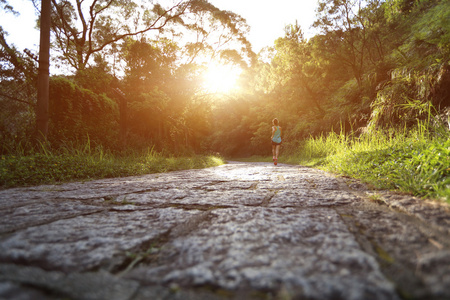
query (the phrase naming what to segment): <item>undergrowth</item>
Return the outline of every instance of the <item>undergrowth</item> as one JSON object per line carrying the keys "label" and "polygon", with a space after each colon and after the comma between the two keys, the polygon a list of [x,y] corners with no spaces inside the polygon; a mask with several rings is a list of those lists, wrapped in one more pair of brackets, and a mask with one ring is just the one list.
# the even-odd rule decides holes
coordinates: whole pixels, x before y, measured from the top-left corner
{"label": "undergrowth", "polygon": [[350,135],[331,133],[325,136],[308,139],[296,153],[290,155],[283,161],[322,168],[328,171],[360,179],[381,189],[391,189],[409,193],[418,196],[445,200],[450,203],[450,133],[443,131],[431,133],[420,125],[416,130],[399,132],[376,132],[358,137],[354,137]]}
{"label": "undergrowth", "polygon": [[224,163],[222,158],[214,156],[202,156],[198,155],[186,157],[172,157],[163,155],[150,149],[146,151],[117,154],[105,151],[101,148],[92,149],[88,143],[80,147],[65,147],[55,151],[43,145],[36,151],[17,150],[14,154],[0,156],[0,188],[5,188],[45,184],[54,184],[72,181],[81,181],[105,178],[131,176],[180,170],[202,168],[220,165]]}

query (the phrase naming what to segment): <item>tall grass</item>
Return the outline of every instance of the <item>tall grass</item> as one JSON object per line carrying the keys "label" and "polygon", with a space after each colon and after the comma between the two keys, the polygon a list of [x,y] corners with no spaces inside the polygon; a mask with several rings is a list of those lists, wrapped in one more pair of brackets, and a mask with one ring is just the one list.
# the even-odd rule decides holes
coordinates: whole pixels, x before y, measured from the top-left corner
{"label": "tall grass", "polygon": [[443,199],[450,203],[450,135],[448,131],[431,132],[424,126],[420,124],[414,131],[379,131],[357,137],[350,135],[331,133],[327,135],[308,139],[298,151],[287,158],[288,162],[320,167],[328,171],[360,179],[381,189],[393,189],[419,196]]}
{"label": "tall grass", "polygon": [[103,178],[120,177],[172,171],[179,170],[201,168],[215,166],[225,163],[221,157],[211,156],[170,157],[158,153],[151,148],[144,151],[129,151],[119,154],[104,150],[102,147],[91,147],[89,141],[83,145],[67,145],[54,151],[47,145],[41,144],[38,150],[31,151],[22,147],[17,147],[15,153],[0,156],[0,188],[46,184],[52,184],[71,181],[82,181]]}

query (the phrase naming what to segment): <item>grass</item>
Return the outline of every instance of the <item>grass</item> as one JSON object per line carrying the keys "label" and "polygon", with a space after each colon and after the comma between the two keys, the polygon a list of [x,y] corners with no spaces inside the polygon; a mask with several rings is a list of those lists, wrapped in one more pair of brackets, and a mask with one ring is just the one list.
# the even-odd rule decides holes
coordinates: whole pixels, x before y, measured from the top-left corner
{"label": "grass", "polygon": [[406,132],[378,132],[358,138],[343,134],[332,133],[321,137],[308,139],[297,152],[289,155],[282,162],[286,162],[318,167],[325,170],[359,179],[381,189],[390,189],[410,193],[417,196],[444,200],[450,203],[450,132],[431,133],[419,126],[417,130]]}
{"label": "grass", "polygon": [[93,149],[88,145],[81,147],[68,147],[55,151],[50,151],[44,146],[38,151],[30,153],[19,151],[13,155],[1,155],[0,160],[0,188],[6,188],[46,184],[54,184],[73,181],[83,181],[104,178],[131,176],[180,170],[210,167],[224,164],[224,160],[220,157],[212,156],[166,157],[150,149],[140,153],[133,152],[119,155],[106,152],[99,148]]}
{"label": "grass", "polygon": [[[450,203],[450,132],[430,133],[419,126],[416,130],[408,132],[377,132],[359,137],[334,133],[306,140],[296,152],[281,156],[280,162],[291,163],[317,167],[336,173],[360,179],[378,188],[397,190],[428,198],[441,199]],[[214,156],[168,157],[149,149],[144,152],[132,152],[119,155],[104,151],[100,148],[91,149],[89,143],[81,147],[66,147],[56,151],[51,151],[43,145],[39,151],[28,153],[23,150],[16,151],[14,155],[4,155],[0,157],[0,188],[46,184],[138,175],[215,166],[223,164],[224,159]],[[253,157],[244,161],[264,161],[271,162],[271,157]]]}

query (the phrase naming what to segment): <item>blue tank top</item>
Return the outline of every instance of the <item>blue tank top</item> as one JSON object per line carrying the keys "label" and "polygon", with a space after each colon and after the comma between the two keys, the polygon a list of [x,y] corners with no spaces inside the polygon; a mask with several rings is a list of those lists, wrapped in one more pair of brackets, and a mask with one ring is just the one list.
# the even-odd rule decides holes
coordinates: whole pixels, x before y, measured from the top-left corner
{"label": "blue tank top", "polygon": [[276,130],[273,137],[272,141],[276,143],[281,143],[281,131],[279,127],[280,126],[276,126]]}

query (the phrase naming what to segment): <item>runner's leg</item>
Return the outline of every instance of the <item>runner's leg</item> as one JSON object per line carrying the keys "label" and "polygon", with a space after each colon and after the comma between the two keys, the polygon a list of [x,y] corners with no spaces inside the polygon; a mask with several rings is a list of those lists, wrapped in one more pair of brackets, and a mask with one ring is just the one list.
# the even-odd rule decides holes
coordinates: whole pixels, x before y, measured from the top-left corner
{"label": "runner's leg", "polygon": [[272,144],[272,151],[273,157],[273,161],[275,161],[276,155],[275,157],[276,153],[276,148],[275,150],[276,146]]}

